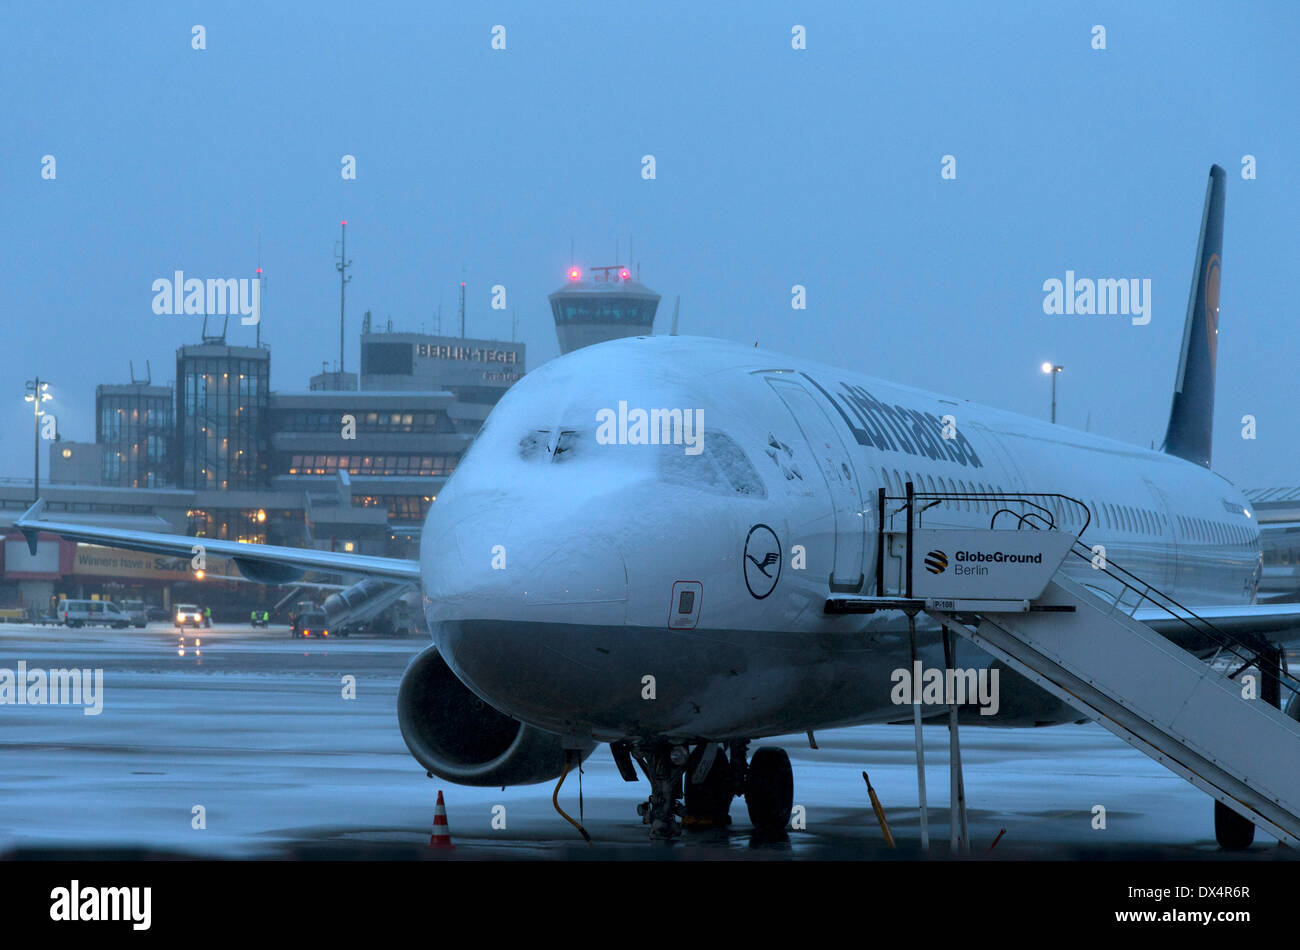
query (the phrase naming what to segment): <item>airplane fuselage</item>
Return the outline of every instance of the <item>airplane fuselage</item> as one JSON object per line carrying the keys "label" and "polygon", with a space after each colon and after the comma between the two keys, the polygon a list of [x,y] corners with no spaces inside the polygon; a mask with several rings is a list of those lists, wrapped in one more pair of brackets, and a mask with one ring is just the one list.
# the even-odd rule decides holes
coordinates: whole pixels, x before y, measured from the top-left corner
{"label": "airplane fuselage", "polygon": [[[552,733],[603,740],[637,737],[739,739],[905,717],[890,697],[890,672],[911,664],[906,619],[898,612],[831,617],[822,610],[831,593],[875,593],[878,489],[975,494],[1060,493],[1084,502],[1092,515],[1081,540],[1167,594],[1198,605],[1251,603],[1260,571],[1258,532],[1244,497],[1227,480],[1189,462],[1035,419],[727,342],[686,337],[642,337],[585,348],[531,372],[504,396],[429,513],[420,548],[426,612],[433,640],[452,669],[485,703]],[[935,507],[922,516],[927,527],[988,527],[996,506],[968,499]],[[922,622],[919,649],[928,666],[943,663],[936,629]],[[1076,532],[1084,527],[1081,508],[1050,502],[1058,526]],[[1070,557],[1065,568],[1082,583],[1106,588],[1087,560]],[[956,664],[984,668],[992,658],[962,642]]]}

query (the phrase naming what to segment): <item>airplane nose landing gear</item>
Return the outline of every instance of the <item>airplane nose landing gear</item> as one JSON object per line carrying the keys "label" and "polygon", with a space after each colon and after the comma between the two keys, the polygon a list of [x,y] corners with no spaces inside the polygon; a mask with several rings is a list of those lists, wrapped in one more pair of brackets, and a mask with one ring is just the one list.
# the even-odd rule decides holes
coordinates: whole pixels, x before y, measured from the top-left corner
{"label": "airplane nose landing gear", "polygon": [[682,834],[678,818],[684,814],[682,781],[689,754],[686,746],[658,742],[647,748],[634,748],[631,753],[652,785],[649,800],[638,805],[637,810],[644,824],[650,824],[650,838],[660,840],[668,840]]}

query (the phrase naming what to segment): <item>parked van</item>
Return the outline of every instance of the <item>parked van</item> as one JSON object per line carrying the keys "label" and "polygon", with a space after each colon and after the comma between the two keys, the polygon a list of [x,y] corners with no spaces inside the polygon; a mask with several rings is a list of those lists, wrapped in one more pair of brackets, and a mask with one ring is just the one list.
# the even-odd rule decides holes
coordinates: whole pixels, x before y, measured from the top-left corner
{"label": "parked van", "polygon": [[147,606],[143,600],[123,600],[119,605],[134,627],[142,629],[146,627],[147,621]]}
{"label": "parked van", "polygon": [[125,629],[131,622],[130,617],[113,603],[104,601],[80,600],[67,599],[59,604],[59,616],[62,622],[69,627],[96,626],[109,626],[119,629]]}

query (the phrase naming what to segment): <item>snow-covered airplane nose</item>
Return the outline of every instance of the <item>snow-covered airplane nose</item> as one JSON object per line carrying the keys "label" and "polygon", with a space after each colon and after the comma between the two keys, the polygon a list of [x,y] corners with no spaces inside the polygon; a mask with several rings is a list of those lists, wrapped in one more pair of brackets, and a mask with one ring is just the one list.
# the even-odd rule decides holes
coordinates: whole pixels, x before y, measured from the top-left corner
{"label": "snow-covered airplane nose", "polygon": [[498,492],[470,492],[456,496],[430,520],[421,546],[425,611],[432,637],[445,661],[464,683],[499,711],[522,718],[541,709],[568,709],[575,696],[570,659],[581,650],[576,644],[591,635],[620,629],[627,617],[628,578],[624,557],[616,538],[602,532],[599,521],[549,506],[534,506],[518,496],[505,498]]}
{"label": "snow-covered airplane nose", "polygon": [[523,499],[494,492],[473,492],[459,495],[430,520],[431,536],[426,536],[422,548],[427,617],[437,637],[436,624],[462,620],[539,621],[562,618],[583,623],[624,623],[627,598],[627,574],[622,553],[613,534],[605,535],[589,516],[579,520],[574,512],[565,513],[554,506],[530,507]]}

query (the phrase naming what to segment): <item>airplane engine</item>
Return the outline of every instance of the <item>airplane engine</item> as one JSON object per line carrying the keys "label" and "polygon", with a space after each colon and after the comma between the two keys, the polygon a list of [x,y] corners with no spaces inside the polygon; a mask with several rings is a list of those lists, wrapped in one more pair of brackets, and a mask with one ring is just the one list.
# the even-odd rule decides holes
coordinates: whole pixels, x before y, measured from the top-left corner
{"label": "airplane engine", "polygon": [[[414,659],[403,676],[398,693],[398,720],[403,737],[414,758],[432,774],[456,784],[472,786],[501,786],[535,784],[557,779],[564,768],[565,754],[561,738],[508,717],[479,699],[457,678],[434,647],[429,647]],[[594,748],[594,742],[580,750],[584,760]]]}

